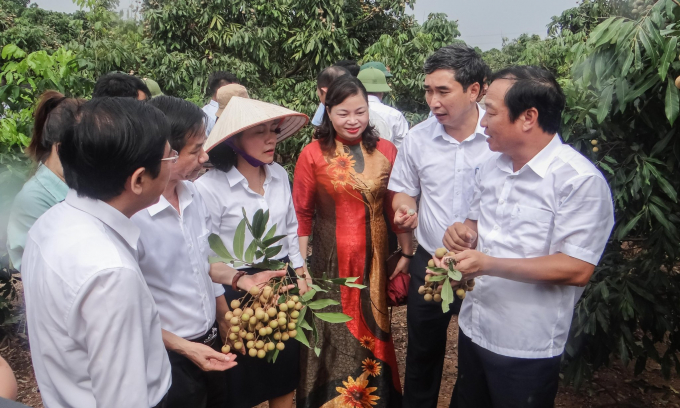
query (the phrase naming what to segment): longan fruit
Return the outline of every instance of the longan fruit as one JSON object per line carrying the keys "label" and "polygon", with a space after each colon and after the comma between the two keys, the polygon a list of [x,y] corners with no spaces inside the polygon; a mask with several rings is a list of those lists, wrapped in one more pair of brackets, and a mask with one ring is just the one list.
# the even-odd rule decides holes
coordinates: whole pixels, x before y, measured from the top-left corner
{"label": "longan fruit", "polygon": [[267,342],[267,347],[266,347],[268,351],[273,351],[276,347],[276,346],[273,342],[269,342],[268,344]]}
{"label": "longan fruit", "polygon": [[254,349],[256,348],[251,348],[248,353],[250,357],[256,357],[258,353],[258,350]]}
{"label": "longan fruit", "polygon": [[247,333],[245,337],[246,340],[253,340],[255,336],[254,335],[253,333]]}
{"label": "longan fruit", "polygon": [[293,302],[297,302],[299,301],[299,297],[296,295],[292,296],[291,298]]}
{"label": "longan fruit", "polygon": [[267,331],[266,328],[262,327],[264,328],[260,328],[258,332],[260,336],[264,337],[265,336],[267,335]]}
{"label": "longan fruit", "polygon": [[238,308],[234,308],[236,309],[233,309],[233,315],[237,317],[240,317],[243,313],[242,309]]}
{"label": "longan fruit", "polygon": [[281,339],[281,333],[279,332],[277,332],[273,334],[273,338],[278,341],[279,340]]}
{"label": "longan fruit", "polygon": [[253,340],[246,342],[246,346],[248,349],[252,349],[255,346],[255,342]]}
{"label": "longan fruit", "polygon": [[225,316],[225,320],[231,320],[234,316],[232,311],[227,311],[229,312],[226,312]]}
{"label": "longan fruit", "polygon": [[279,305],[279,310],[283,312],[289,311],[288,310],[288,305],[285,303],[283,303]]}
{"label": "longan fruit", "polygon": [[448,251],[446,248],[438,248],[435,252],[435,256],[440,259],[444,257]]}
{"label": "longan fruit", "polygon": [[599,151],[599,148],[597,147],[593,147],[592,150],[595,154],[596,153]]}
{"label": "longan fruit", "polygon": [[424,295],[424,300],[429,302],[433,300],[433,296],[430,294],[428,293]]}
{"label": "longan fruit", "polygon": [[287,319],[285,318],[279,318],[278,321],[279,326],[285,326],[287,323]]}
{"label": "longan fruit", "polygon": [[246,337],[247,333],[248,332],[244,329],[241,329],[239,332],[239,336],[242,338]]}
{"label": "longan fruit", "polygon": [[266,351],[264,350],[258,350],[257,353],[257,357],[261,359],[265,357],[266,355]]}
{"label": "longan fruit", "polygon": [[277,312],[275,308],[273,307],[271,307],[267,309],[267,313],[270,318],[277,316]]}
{"label": "longan fruit", "polygon": [[295,310],[290,313],[291,318],[295,319],[299,317],[299,311]]}
{"label": "longan fruit", "polygon": [[434,260],[430,259],[428,262],[428,267],[435,267],[435,265]]}
{"label": "longan fruit", "polygon": [[258,340],[255,344],[255,348],[258,349],[262,349],[264,346],[264,342],[262,340]]}
{"label": "longan fruit", "polygon": [[294,330],[296,328],[296,324],[292,322],[289,322],[287,328],[288,326],[288,330]]}
{"label": "longan fruit", "polygon": [[421,295],[424,295],[426,292],[426,288],[424,286],[420,286],[418,289],[418,293]]}
{"label": "longan fruit", "polygon": [[285,332],[281,334],[281,339],[282,341],[286,341],[289,340],[290,336],[288,333],[289,332]]}
{"label": "longan fruit", "polygon": [[238,341],[236,342],[235,342],[233,347],[234,347],[235,350],[239,350],[243,348],[243,343],[239,341]]}
{"label": "longan fruit", "polygon": [[287,316],[288,315],[284,312],[279,312],[277,316],[279,317],[277,318],[286,318]]}
{"label": "longan fruit", "polygon": [[295,338],[297,335],[297,330],[290,330],[288,333],[288,334],[290,337],[291,338]]}
{"label": "longan fruit", "polygon": [[230,352],[230,346],[225,344],[224,346],[223,344],[222,350],[221,348],[222,353],[227,354]]}
{"label": "longan fruit", "polygon": [[236,299],[235,299],[231,301],[230,305],[232,310],[234,310],[240,307],[240,301]]}
{"label": "longan fruit", "polygon": [[231,326],[232,325],[238,325],[240,322],[240,318],[235,316],[230,319]]}
{"label": "longan fruit", "polygon": [[458,289],[456,290],[456,294],[460,299],[464,299],[466,295],[466,291],[462,289]]}
{"label": "longan fruit", "polygon": [[433,296],[433,300],[436,302],[441,302],[442,300],[442,298],[440,294],[436,294]]}
{"label": "longan fruit", "polygon": [[431,276],[432,275],[429,274],[425,275],[425,279],[424,277],[425,282],[431,282]]}
{"label": "longan fruit", "polygon": [[297,311],[301,310],[303,308],[303,304],[299,301],[295,303],[294,309]]}
{"label": "longan fruit", "polygon": [[234,341],[238,339],[239,337],[237,333],[230,333],[228,337],[231,341]]}
{"label": "longan fruit", "polygon": [[258,320],[262,320],[265,318],[266,314],[264,310],[261,308],[259,308],[255,310],[255,316]]}
{"label": "longan fruit", "polygon": [[593,139],[592,141],[591,139],[591,143],[594,147],[595,146],[598,144],[598,140]]}
{"label": "longan fruit", "polygon": [[276,345],[276,349],[278,349],[280,351],[284,350],[285,346],[284,343],[280,342],[279,341]]}
{"label": "longan fruit", "polygon": [[271,335],[273,331],[274,330],[270,327],[266,327],[265,328],[264,327],[265,331],[266,334],[264,335]]}
{"label": "longan fruit", "polygon": [[252,316],[247,313],[243,313],[241,316],[241,320],[245,322],[249,321],[251,317]]}
{"label": "longan fruit", "polygon": [[233,333],[238,333],[240,330],[239,326],[231,326],[230,331]]}
{"label": "longan fruit", "polygon": [[253,308],[249,307],[248,306],[245,310],[244,308],[244,313],[246,313],[250,315],[252,317],[254,315],[254,311]]}
{"label": "longan fruit", "polygon": [[273,329],[277,328],[279,324],[278,325],[278,320],[273,320],[269,322],[269,327]]}
{"label": "longan fruit", "polygon": [[253,286],[249,291],[249,293],[253,296],[257,296],[260,292],[259,288],[257,286]]}

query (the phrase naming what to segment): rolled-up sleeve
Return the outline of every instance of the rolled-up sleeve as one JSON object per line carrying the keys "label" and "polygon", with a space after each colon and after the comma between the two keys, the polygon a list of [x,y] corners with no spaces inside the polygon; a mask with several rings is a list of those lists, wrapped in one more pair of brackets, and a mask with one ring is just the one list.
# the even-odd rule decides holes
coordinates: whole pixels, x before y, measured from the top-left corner
{"label": "rolled-up sleeve", "polygon": [[413,142],[413,137],[409,134],[405,138],[398,153],[390,176],[390,180],[388,185],[388,189],[396,193],[404,193],[412,197],[417,197],[420,193],[420,182],[417,170],[413,163],[414,155],[418,153]]}
{"label": "rolled-up sleeve", "polygon": [[469,210],[466,218],[475,221],[479,220],[480,212],[480,207],[482,191],[481,187],[481,183],[482,173],[484,169],[483,165],[476,173],[474,177],[474,187],[473,198],[471,202]]}
{"label": "rolled-up sleeve", "polygon": [[293,268],[299,268],[304,266],[304,257],[300,254],[298,235],[298,222],[291,193],[287,185],[288,209],[286,217],[286,222],[287,228],[286,232],[288,244],[288,255]]}
{"label": "rolled-up sleeve", "polygon": [[550,253],[560,252],[589,263],[593,265],[597,265],[607,243],[614,224],[613,204],[609,186],[601,176],[590,174],[576,176],[568,182],[560,192],[560,203],[555,215],[553,232],[550,245]]}

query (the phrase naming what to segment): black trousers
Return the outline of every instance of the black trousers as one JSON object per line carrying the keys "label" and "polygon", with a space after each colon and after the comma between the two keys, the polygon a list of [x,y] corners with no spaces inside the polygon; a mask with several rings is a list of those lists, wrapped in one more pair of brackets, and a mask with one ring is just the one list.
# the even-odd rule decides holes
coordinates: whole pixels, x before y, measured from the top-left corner
{"label": "black trousers", "polygon": [[[219,371],[203,371],[189,359],[171,350],[167,350],[172,372],[172,384],[165,398],[162,408],[206,408],[217,407],[222,408],[227,406],[227,396],[225,384],[225,372]],[[217,351],[221,351],[221,342],[218,336],[212,347]]]}
{"label": "black trousers", "polygon": [[553,407],[558,388],[558,384],[561,356],[549,358],[531,359],[508,357],[494,353],[475,344],[463,332],[459,330],[458,357],[458,376],[451,399],[450,408],[484,408],[488,407],[501,408],[511,407],[534,408],[544,408]]}
{"label": "black trousers", "polygon": [[407,306],[408,345],[407,350],[403,404],[403,408],[436,408],[442,375],[447,337],[447,329],[452,315],[457,314],[460,309],[461,300],[457,298],[451,306],[451,310],[446,314],[442,312],[441,303],[425,301],[423,295],[418,294],[418,288],[424,284],[425,272],[428,261],[433,257],[423,247],[418,246],[415,256],[410,262],[409,271],[411,275]]}

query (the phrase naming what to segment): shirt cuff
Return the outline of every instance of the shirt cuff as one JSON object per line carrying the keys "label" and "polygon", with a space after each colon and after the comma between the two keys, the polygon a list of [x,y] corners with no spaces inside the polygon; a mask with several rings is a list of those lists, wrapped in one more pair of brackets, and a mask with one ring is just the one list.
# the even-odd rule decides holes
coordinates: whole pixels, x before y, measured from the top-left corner
{"label": "shirt cuff", "polygon": [[554,253],[559,252],[565,254],[569,256],[583,261],[596,266],[600,260],[601,254],[597,254],[587,249],[566,243],[559,243],[559,244],[551,246],[550,253]]}
{"label": "shirt cuff", "polygon": [[292,265],[293,269],[295,269],[303,267],[304,263],[304,259],[298,251],[297,253],[288,255],[290,261]]}
{"label": "shirt cuff", "polygon": [[223,285],[215,283],[213,283],[214,293],[214,297],[218,297],[224,295],[225,291]]}
{"label": "shirt cuff", "polygon": [[411,189],[400,186],[395,186],[390,183],[388,186],[388,190],[389,190],[395,193],[403,193],[408,195],[411,197],[416,197],[420,194],[420,190],[418,189]]}
{"label": "shirt cuff", "polygon": [[467,215],[467,217],[465,218],[475,221],[479,221],[480,211],[470,211]]}

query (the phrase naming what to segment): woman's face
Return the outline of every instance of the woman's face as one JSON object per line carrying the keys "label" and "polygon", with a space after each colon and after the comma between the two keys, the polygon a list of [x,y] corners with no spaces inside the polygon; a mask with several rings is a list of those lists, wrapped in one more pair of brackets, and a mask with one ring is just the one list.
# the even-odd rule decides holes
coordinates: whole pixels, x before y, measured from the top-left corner
{"label": "woman's face", "polygon": [[273,162],[275,149],[277,141],[277,135],[276,130],[279,125],[279,120],[274,120],[251,128],[244,131],[240,137],[235,141],[236,145],[252,157],[264,163],[269,163]]}
{"label": "woman's face", "polygon": [[333,126],[337,134],[342,138],[346,140],[351,141],[361,138],[362,135],[369,123],[368,103],[359,92],[355,95],[349,96],[341,103],[333,107],[328,113]]}

